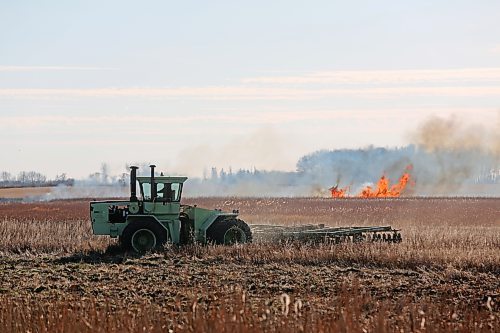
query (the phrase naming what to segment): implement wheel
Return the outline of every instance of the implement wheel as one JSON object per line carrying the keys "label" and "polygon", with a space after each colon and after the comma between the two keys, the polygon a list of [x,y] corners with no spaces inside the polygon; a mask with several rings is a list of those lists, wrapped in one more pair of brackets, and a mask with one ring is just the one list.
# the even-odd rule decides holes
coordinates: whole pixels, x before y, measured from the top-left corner
{"label": "implement wheel", "polygon": [[220,245],[231,245],[241,243],[248,243],[252,241],[252,234],[249,226],[243,221],[239,219],[233,218],[229,218],[221,220],[215,221],[207,230],[207,242]]}
{"label": "implement wheel", "polygon": [[133,251],[142,254],[151,251],[160,249],[166,241],[168,237],[168,232],[156,222],[149,220],[143,221],[136,221],[127,226],[122,235],[120,241],[124,249]]}

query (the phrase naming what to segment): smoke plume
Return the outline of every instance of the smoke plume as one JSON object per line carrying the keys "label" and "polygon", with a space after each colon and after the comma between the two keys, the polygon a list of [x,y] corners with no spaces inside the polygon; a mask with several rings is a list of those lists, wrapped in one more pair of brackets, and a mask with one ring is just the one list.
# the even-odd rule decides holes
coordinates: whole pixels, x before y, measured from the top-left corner
{"label": "smoke plume", "polygon": [[418,188],[421,192],[442,195],[460,195],[469,193],[475,195],[488,194],[496,189],[498,195],[498,186],[488,186],[488,176],[491,183],[495,183],[495,179],[499,177],[498,173],[500,169],[500,115],[492,127],[468,123],[454,116],[447,118],[433,117],[420,124],[416,130],[410,136],[420,151],[415,157],[417,179],[420,180]]}

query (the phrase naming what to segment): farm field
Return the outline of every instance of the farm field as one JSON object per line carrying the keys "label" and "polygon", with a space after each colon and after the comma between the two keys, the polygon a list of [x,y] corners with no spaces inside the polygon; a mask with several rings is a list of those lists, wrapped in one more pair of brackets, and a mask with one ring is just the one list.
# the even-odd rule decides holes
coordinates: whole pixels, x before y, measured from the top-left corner
{"label": "farm field", "polygon": [[74,200],[32,203],[0,203],[0,332],[57,332],[62,331],[95,332],[193,332],[235,332],[288,331],[323,332],[337,331],[360,332],[496,332],[500,324],[500,199],[480,198],[323,199],[319,198],[186,198],[184,203],[226,210],[238,209],[246,222],[293,225],[319,223],[334,226],[371,225],[389,225],[402,230],[403,242],[399,244],[375,243],[349,244],[277,244],[262,242],[231,247],[207,246],[165,247],[164,251],[140,257],[118,251],[115,240],[91,235],[87,200]]}
{"label": "farm field", "polygon": [[34,196],[42,196],[47,194],[52,191],[53,187],[20,187],[18,188],[0,188],[0,198],[22,198]]}

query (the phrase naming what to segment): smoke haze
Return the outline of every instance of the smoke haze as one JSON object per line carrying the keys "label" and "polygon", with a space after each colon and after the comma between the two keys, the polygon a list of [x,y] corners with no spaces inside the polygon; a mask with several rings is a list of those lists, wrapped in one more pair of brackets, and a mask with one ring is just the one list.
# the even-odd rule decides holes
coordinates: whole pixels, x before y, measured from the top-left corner
{"label": "smoke haze", "polygon": [[429,152],[451,151],[456,152],[476,150],[480,150],[482,153],[498,157],[500,154],[500,111],[495,123],[490,129],[483,125],[466,123],[462,120],[455,116],[447,118],[433,117],[420,124],[415,132],[410,135],[414,144],[425,149]]}
{"label": "smoke haze", "polygon": [[[259,161],[266,159],[276,161],[276,169],[282,167],[278,161],[290,159],[286,139],[273,129],[268,128],[255,132],[251,137],[241,137],[224,146],[214,147],[208,141],[206,145],[187,150],[175,166],[158,166],[157,171],[167,171],[166,175],[183,174],[172,170],[192,171],[210,162],[215,167],[207,168],[203,178],[195,177],[188,180],[184,188],[184,195],[189,197],[208,196],[247,196],[268,197],[291,196],[329,196],[329,188],[336,185],[342,188],[348,188],[347,196],[357,196],[364,187],[374,185],[383,174],[395,183],[408,166],[412,166],[410,184],[402,194],[410,196],[500,196],[500,115],[489,126],[471,123],[454,116],[446,118],[432,117],[418,125],[414,131],[407,134],[410,142],[407,146],[394,148],[370,147],[359,149],[320,150],[301,157],[297,162],[295,171],[268,171],[258,169]],[[51,193],[35,199],[45,200],[75,198],[129,197],[128,175],[124,173],[114,177],[106,174],[107,166],[103,164],[102,170],[91,175],[89,179],[77,181],[73,187],[58,186]],[[229,165],[232,157],[244,164],[254,166],[250,169],[218,169],[218,162],[226,161]],[[134,163],[140,167],[138,175],[149,175],[149,163]]]}
{"label": "smoke haze", "polygon": [[229,167],[236,168],[252,168],[263,169],[265,166],[272,170],[287,170],[296,160],[290,153],[286,136],[278,129],[274,127],[268,126],[256,130],[248,135],[235,135],[234,139],[230,142],[221,144],[209,138],[205,139],[206,143],[183,151],[170,165],[166,165],[166,169],[174,173],[186,175],[194,175],[200,173],[200,167],[204,166],[207,173],[211,167],[225,167],[227,172]]}
{"label": "smoke haze", "polygon": [[[499,177],[500,163],[500,112],[495,123],[493,119],[491,128],[480,124],[467,123],[455,116],[447,118],[433,117],[420,124],[415,132],[410,135],[414,143],[421,151],[416,157],[416,161],[419,165],[416,171],[420,178],[422,184],[419,188],[431,194],[445,195],[468,194],[466,193],[489,194],[491,190],[498,196],[499,186],[496,182]],[[497,185],[488,187],[489,182]]]}
{"label": "smoke haze", "polygon": [[373,186],[383,174],[393,182],[397,181],[407,166],[412,165],[410,186],[405,190],[404,195],[429,196],[500,196],[500,112],[496,122],[492,120],[492,127],[468,122],[456,116],[444,117],[431,117],[419,124],[415,130],[408,134],[411,143],[404,147],[392,148],[370,147],[362,149],[344,149],[315,151],[300,158],[296,165],[296,171],[292,172],[247,171],[243,170],[230,174],[222,170],[212,170],[209,179],[193,179],[186,188],[190,196],[218,195],[265,196],[329,196],[328,188],[332,186],[348,187],[348,194],[352,196],[357,195],[366,186]]}

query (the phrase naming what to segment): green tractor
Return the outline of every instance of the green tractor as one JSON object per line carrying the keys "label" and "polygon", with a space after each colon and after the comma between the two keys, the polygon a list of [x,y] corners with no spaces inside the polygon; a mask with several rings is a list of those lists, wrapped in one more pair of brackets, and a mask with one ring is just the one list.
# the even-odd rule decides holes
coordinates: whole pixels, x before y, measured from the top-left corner
{"label": "green tractor", "polygon": [[[252,241],[252,233],[249,226],[245,222],[238,218],[238,211],[234,210],[230,213],[215,209],[211,210],[188,205],[181,204],[181,196],[184,183],[188,177],[177,177],[155,176],[155,166],[151,164],[151,175],[143,177],[137,175],[137,167],[132,165],[130,175],[130,199],[126,201],[94,201],[90,203],[90,214],[93,233],[97,235],[108,235],[114,238],[118,237],[121,244],[125,249],[143,253],[160,248],[167,242],[174,244],[187,244],[196,242],[228,245],[238,243],[247,243]],[[140,197],[137,196],[137,182],[139,185]]]}

